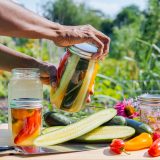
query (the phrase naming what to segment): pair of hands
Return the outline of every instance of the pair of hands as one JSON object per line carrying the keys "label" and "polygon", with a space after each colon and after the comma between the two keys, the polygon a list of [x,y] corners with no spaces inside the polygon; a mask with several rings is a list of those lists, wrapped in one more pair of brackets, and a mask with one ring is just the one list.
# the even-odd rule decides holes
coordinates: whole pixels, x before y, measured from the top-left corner
{"label": "pair of hands", "polygon": [[[60,25],[58,30],[57,32],[57,36],[52,39],[56,45],[61,47],[65,47],[80,43],[86,42],[91,43],[97,46],[98,47],[98,51],[97,54],[94,55],[93,59],[103,60],[108,53],[109,52],[110,38],[105,35],[93,27],[89,25],[77,26],[64,26]],[[56,85],[57,71],[56,67],[53,64],[42,62],[40,64],[41,75],[41,79],[44,84],[51,84],[54,88]]]}

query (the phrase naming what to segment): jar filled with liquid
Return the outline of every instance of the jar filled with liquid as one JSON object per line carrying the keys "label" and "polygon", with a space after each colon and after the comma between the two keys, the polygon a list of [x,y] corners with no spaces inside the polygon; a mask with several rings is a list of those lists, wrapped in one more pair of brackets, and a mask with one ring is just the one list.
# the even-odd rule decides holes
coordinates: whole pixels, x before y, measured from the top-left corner
{"label": "jar filled with liquid", "polygon": [[140,109],[140,120],[145,123],[149,125],[153,130],[160,133],[160,95],[148,94],[144,94],[138,97],[139,101]]}
{"label": "jar filled with liquid", "polygon": [[57,78],[58,84],[56,89],[52,88],[50,96],[51,103],[56,107],[63,110],[70,112],[77,112],[84,108],[85,104],[86,101],[89,96],[89,95],[93,94],[93,87],[95,78],[97,73],[98,65],[98,64],[97,60],[93,60],[92,58],[93,54],[96,54],[98,49],[94,46],[90,44],[86,43],[80,43],[82,44],[77,44],[72,46],[68,48],[67,49],[64,55],[61,59],[58,68],[57,74]]}
{"label": "jar filled with liquid", "polygon": [[39,135],[40,135],[42,120],[42,105],[43,93],[42,86],[41,82],[39,78],[40,74],[38,69],[32,68],[20,68],[16,69],[12,69],[12,77],[9,83],[8,88],[8,103],[9,107],[8,110],[9,114],[9,118],[8,118],[10,134],[12,143],[15,145],[32,145],[35,138]]}

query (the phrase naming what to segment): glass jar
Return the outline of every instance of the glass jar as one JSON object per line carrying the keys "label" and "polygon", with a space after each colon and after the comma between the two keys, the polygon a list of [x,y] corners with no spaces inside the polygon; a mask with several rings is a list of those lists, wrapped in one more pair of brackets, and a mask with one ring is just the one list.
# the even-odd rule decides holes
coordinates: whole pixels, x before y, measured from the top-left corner
{"label": "glass jar", "polygon": [[8,118],[10,134],[11,140],[14,145],[32,145],[34,139],[39,135],[40,135],[42,120],[42,107],[43,91],[42,84],[39,77],[40,75],[39,70],[35,68],[18,68],[12,70],[12,77],[9,83],[8,88],[8,101],[9,109],[8,107],[9,118]]}
{"label": "glass jar", "polygon": [[63,57],[60,61],[57,73],[57,77],[58,85],[57,90],[52,88],[50,96],[51,103],[56,107],[63,110],[70,112],[76,112],[84,108],[84,105],[88,96],[93,93],[92,92],[94,83],[98,67],[98,64],[96,60],[91,59],[92,55],[96,53],[97,53],[97,48],[94,46],[87,43],[83,43],[81,44],[77,44],[72,46],[68,48],[67,49]]}
{"label": "glass jar", "polygon": [[160,95],[142,94],[144,95],[139,96],[139,100],[140,110],[140,120],[145,123],[149,125],[154,131],[160,132]]}

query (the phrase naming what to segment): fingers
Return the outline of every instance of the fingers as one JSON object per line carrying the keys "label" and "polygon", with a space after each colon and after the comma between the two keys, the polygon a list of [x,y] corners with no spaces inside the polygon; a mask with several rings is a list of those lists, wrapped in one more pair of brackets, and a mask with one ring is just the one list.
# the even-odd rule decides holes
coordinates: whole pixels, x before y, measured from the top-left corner
{"label": "fingers", "polygon": [[83,25],[81,26],[65,26],[61,27],[63,28],[58,35],[54,41],[56,45],[65,47],[80,43],[88,42],[93,44],[97,46],[98,48],[98,52],[92,57],[95,59],[103,59],[108,53],[109,52],[110,38],[108,37],[104,34],[97,30],[93,27],[90,25]]}
{"label": "fingers", "polygon": [[49,63],[43,62],[40,68],[41,72],[41,76],[40,77],[41,81],[45,84],[51,84],[51,86],[55,88],[55,87],[57,84],[57,70],[55,66]]}
{"label": "fingers", "polygon": [[88,38],[89,42],[93,43],[94,44],[98,47],[98,53],[92,57],[95,59],[104,59],[104,58],[108,53],[109,52],[110,38],[106,36],[106,35],[101,32],[97,30],[93,27],[89,25],[87,25],[82,27],[81,26],[81,30],[84,32],[86,33],[84,34],[88,35]]}
{"label": "fingers", "polygon": [[50,82],[51,86],[55,88],[57,85],[57,69],[55,67],[51,67],[53,68],[49,69],[50,78]]}
{"label": "fingers", "polygon": [[96,45],[98,48],[98,50],[96,54],[94,54],[92,58],[94,59],[98,59],[99,57],[103,55],[104,45],[97,37],[92,35],[93,36],[89,37],[88,42],[92,42],[91,43]]}

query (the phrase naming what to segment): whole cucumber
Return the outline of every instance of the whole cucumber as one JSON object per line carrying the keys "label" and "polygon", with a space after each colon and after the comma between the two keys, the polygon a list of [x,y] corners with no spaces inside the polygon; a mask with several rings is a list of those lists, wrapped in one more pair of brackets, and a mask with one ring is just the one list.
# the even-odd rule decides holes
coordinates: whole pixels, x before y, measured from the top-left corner
{"label": "whole cucumber", "polygon": [[116,125],[125,126],[126,124],[126,119],[122,116],[116,116],[108,122],[103,125],[109,126]]}
{"label": "whole cucumber", "polygon": [[126,118],[127,127],[128,126],[134,127],[133,128],[137,131],[135,132],[139,134],[145,132],[152,134],[153,132],[153,131],[150,126],[144,123],[136,121],[135,120]]}
{"label": "whole cucumber", "polygon": [[145,132],[152,134],[153,132],[153,131],[150,126],[144,123],[131,119],[120,116],[115,116],[113,119],[108,122],[102,125],[112,126],[110,125],[119,125],[123,126],[126,125],[134,128],[135,129],[137,134],[139,134]]}
{"label": "whole cucumber", "polygon": [[62,126],[71,124],[77,121],[75,120],[74,120],[70,117],[66,116],[66,115],[55,112],[48,112],[44,114],[44,119],[45,123],[49,126],[57,126],[57,125],[61,126],[62,124]]}

